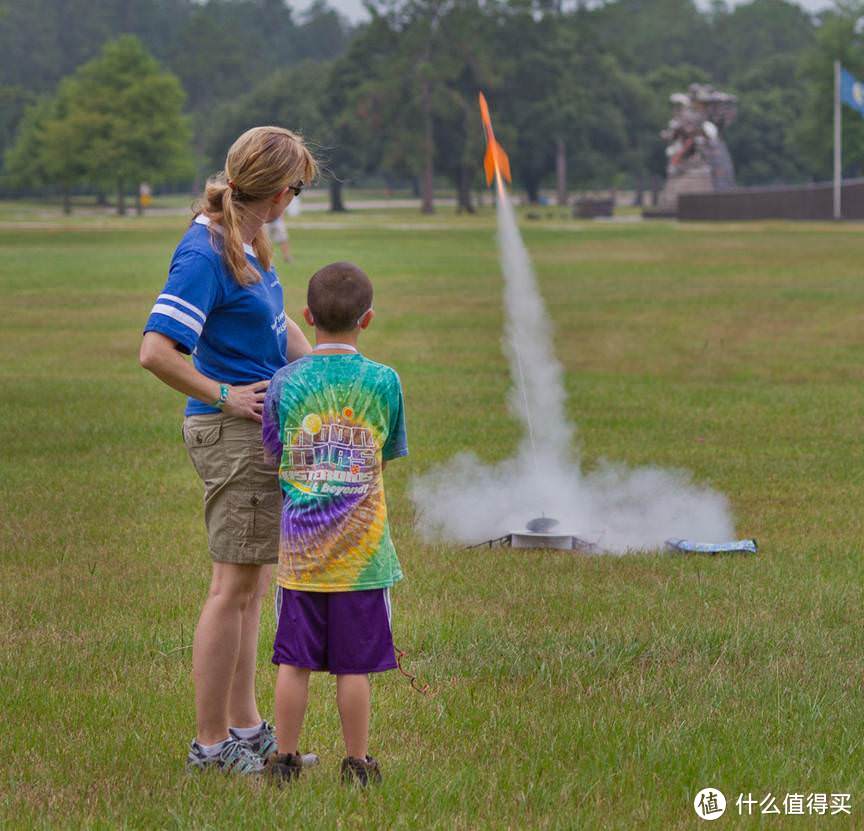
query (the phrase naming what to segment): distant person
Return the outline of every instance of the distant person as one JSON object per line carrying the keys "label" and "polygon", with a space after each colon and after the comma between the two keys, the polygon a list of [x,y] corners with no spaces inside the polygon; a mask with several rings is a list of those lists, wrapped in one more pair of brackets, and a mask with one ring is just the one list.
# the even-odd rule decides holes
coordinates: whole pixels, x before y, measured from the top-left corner
{"label": "distant person", "polygon": [[343,782],[364,786],[381,780],[379,764],[368,753],[371,700],[369,674],[397,668],[390,624],[390,587],[403,577],[389,529],[382,473],[387,461],[408,454],[402,391],[397,372],[358,353],[357,339],[373,320],[373,286],[364,271],[349,263],[334,263],[318,271],[310,280],[304,317],[315,329],[316,345],[312,353],[277,371],[268,390],[263,413],[264,446],[280,463],[280,479],[284,496],[277,593],[278,622],[272,662],[279,665],[275,702],[278,753],[271,761],[271,773],[280,780],[297,778],[304,764],[298,746],[307,700],[310,671],[326,671],[336,676],[336,697],[346,750],[340,771]]}
{"label": "distant person", "polygon": [[290,264],[293,260],[290,243],[285,223],[284,216],[280,214],[277,218],[266,224],[266,230],[271,242],[279,247],[282,257],[283,263]]}
{"label": "distant person", "polygon": [[193,769],[214,767],[240,774],[259,772],[276,744],[272,727],[260,717],[255,695],[255,674],[260,610],[278,554],[281,499],[276,467],[264,458],[260,423],[265,393],[272,375],[287,363],[312,350],[300,328],[285,315],[282,287],[271,263],[271,247],[262,225],[282,214],[288,204],[317,173],[316,162],[298,135],[278,127],[256,127],[242,134],[229,149],[224,171],[209,180],[191,225],[173,254],[167,281],[148,318],[140,351],[141,364],[167,385],[188,396],[183,434],[191,461],[204,484],[204,516],[213,566],[210,588],[195,633],[192,655],[198,732],[191,744],[186,763]]}
{"label": "distant person", "polygon": [[298,193],[295,197],[289,204],[286,211],[281,215],[271,222],[266,223],[265,227],[270,238],[271,242],[279,246],[283,261],[289,265],[293,260],[290,242],[284,218],[285,214],[292,217],[297,216],[301,213],[301,199]]}
{"label": "distant person", "polygon": [[153,200],[152,197],[152,189],[149,183],[145,182],[141,182],[139,185],[139,206],[142,211],[151,206]]}

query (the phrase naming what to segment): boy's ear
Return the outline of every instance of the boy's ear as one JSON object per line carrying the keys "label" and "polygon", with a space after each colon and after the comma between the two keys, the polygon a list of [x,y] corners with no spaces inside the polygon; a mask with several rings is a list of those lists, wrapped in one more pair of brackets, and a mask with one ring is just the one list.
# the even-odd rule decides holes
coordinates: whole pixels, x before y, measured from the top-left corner
{"label": "boy's ear", "polygon": [[302,314],[304,319],[309,326],[314,327],[315,325],[314,319],[310,309],[307,305],[303,310]]}
{"label": "boy's ear", "polygon": [[375,315],[375,311],[370,308],[363,314],[358,322],[358,325],[361,330],[367,329],[371,323]]}

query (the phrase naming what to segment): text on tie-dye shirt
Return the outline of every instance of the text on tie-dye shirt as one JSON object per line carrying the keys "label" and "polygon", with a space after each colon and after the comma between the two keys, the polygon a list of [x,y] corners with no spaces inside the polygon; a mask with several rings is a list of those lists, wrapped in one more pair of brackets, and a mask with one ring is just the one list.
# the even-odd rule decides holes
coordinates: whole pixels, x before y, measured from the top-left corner
{"label": "text on tie-dye shirt", "polygon": [[279,478],[284,495],[277,583],[287,589],[314,591],[347,591],[389,587],[402,578],[402,572],[390,534],[381,463],[407,454],[403,399],[398,373],[358,354],[308,355],[277,371],[270,384],[264,406],[263,436],[266,449],[279,460]]}

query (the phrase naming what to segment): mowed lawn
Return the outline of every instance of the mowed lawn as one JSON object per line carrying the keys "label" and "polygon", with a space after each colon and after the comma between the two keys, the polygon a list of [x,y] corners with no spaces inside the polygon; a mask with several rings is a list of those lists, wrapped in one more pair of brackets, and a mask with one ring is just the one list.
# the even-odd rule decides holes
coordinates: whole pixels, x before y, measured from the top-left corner
{"label": "mowed lawn", "polygon": [[[291,788],[183,772],[185,752],[194,732],[190,642],[210,574],[198,485],[180,439],[182,399],[137,366],[139,336],[185,222],[179,217],[52,221],[36,212],[18,226],[7,203],[0,229],[0,828],[693,828],[693,797],[703,787],[721,788],[730,804],[719,827],[861,827],[864,823],[862,544],[864,537],[864,263],[861,227],[808,224],[580,224],[551,214],[521,222],[551,315],[585,467],[600,459],[683,468],[730,496],[739,535],[759,538],[760,554],[712,558],[645,551],[621,557],[424,545],[414,536],[409,478],[461,450],[474,449],[486,460],[505,458],[519,442],[518,428],[507,411],[508,369],[501,352],[501,287],[491,211],[464,221],[447,210],[428,220],[411,211],[304,217],[292,233],[298,259],[281,273],[290,314],[299,314],[309,274],[327,262],[345,258],[363,265],[375,281],[377,319],[362,344],[367,355],[396,366],[405,386],[411,456],[388,467],[386,478],[394,534],[407,579],[394,592],[394,637],[432,696],[420,696],[396,672],[375,678],[372,752],[383,763],[384,786],[365,794],[346,790],[336,782],[342,751],[332,678],[315,677],[303,746],[321,754],[322,764]],[[734,802],[740,792],[762,796],[813,793],[851,793],[852,816],[738,818]],[[262,712],[272,716],[271,608],[262,625],[259,678]]]}

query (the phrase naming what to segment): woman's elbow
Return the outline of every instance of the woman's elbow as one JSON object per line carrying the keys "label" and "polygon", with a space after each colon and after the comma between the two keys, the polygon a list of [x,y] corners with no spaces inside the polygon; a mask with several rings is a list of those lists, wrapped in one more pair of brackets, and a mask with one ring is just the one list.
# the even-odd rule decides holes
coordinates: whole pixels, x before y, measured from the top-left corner
{"label": "woman's elbow", "polygon": [[155,363],[156,356],[151,344],[145,336],[141,344],[139,351],[139,362],[142,368],[151,371]]}
{"label": "woman's elbow", "polygon": [[144,334],[139,351],[139,361],[141,366],[145,369],[152,372],[157,369],[162,362],[165,350],[174,348],[170,341],[157,333],[148,332]]}

